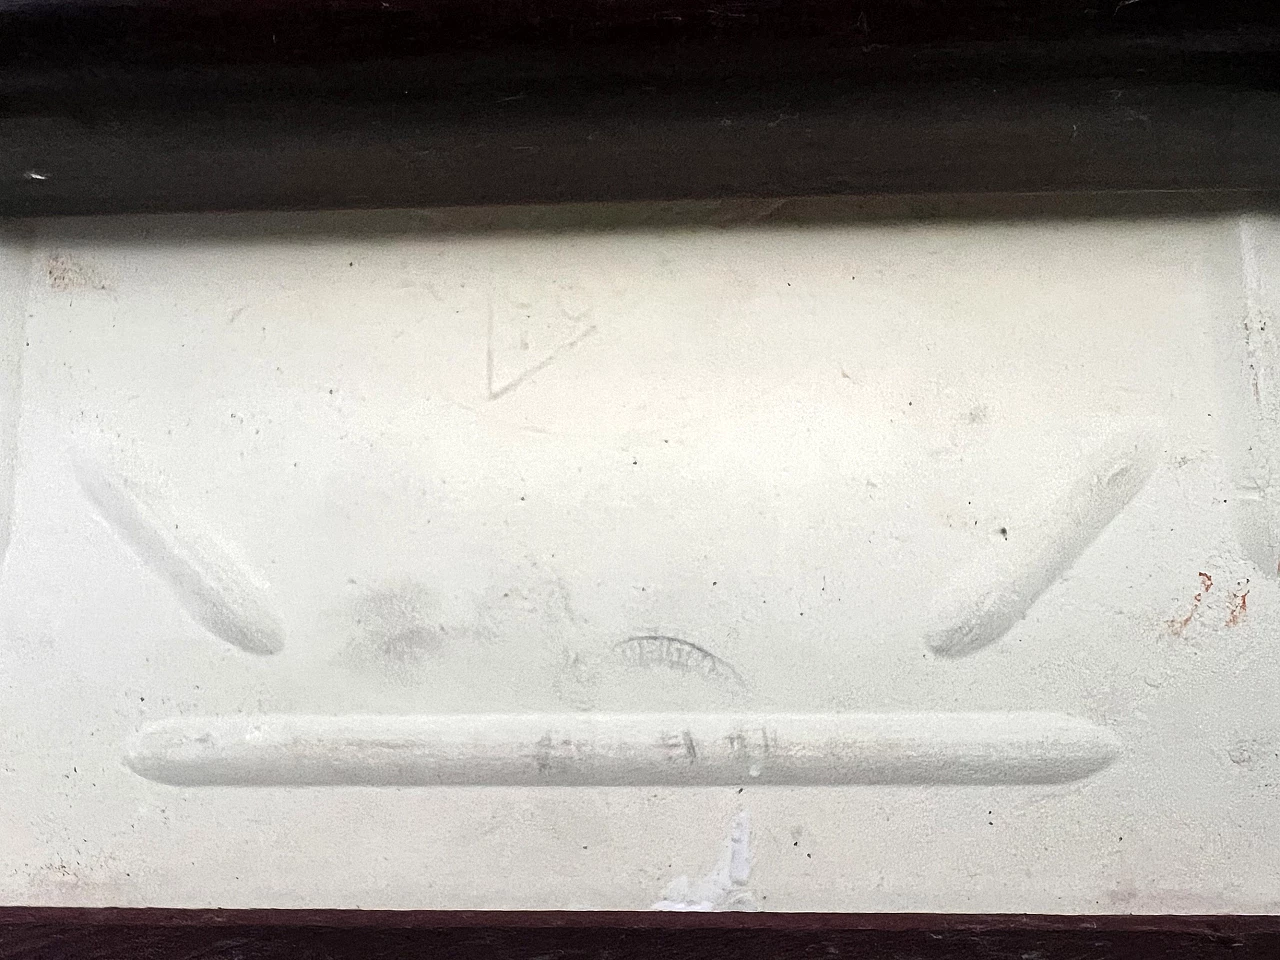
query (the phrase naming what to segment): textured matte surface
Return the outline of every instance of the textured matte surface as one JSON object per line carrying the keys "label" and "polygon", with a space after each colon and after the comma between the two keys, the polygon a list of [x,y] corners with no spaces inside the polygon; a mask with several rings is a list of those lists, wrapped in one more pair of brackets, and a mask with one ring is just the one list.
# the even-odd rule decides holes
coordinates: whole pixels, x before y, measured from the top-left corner
{"label": "textured matte surface", "polygon": [[[8,396],[21,399],[3,451],[17,490],[0,593],[1,900],[13,904],[500,909],[706,909],[1086,913],[1266,912],[1277,908],[1276,752],[1277,511],[1270,464],[1277,368],[1271,342],[1278,226],[1267,216],[1056,218],[1048,204],[1023,221],[910,219],[912,204],[862,220],[858,203],[797,202],[683,207],[48,221],[5,248],[4,314]],[[471,786],[414,788],[442,769]]]}

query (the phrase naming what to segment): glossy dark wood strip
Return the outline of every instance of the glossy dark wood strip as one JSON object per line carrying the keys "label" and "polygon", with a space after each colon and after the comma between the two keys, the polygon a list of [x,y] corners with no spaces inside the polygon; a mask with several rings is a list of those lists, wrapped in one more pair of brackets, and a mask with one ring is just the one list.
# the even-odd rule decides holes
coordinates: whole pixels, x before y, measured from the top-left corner
{"label": "glossy dark wood strip", "polygon": [[1131,3],[1106,13],[1076,3],[900,0],[852,9],[833,0],[637,1],[567,0],[369,4],[269,3],[259,7],[227,0],[213,7],[52,3],[0,8],[0,216],[151,211],[376,207],[957,192],[1275,190],[1280,182],[1280,10],[1256,3]]}

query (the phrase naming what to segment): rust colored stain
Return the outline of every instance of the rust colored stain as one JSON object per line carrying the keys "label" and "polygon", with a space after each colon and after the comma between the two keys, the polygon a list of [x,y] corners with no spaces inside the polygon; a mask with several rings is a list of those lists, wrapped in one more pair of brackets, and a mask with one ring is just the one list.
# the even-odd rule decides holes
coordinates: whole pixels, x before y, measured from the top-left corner
{"label": "rust colored stain", "polygon": [[1201,581],[1202,589],[1194,595],[1191,607],[1185,617],[1171,619],[1165,623],[1175,636],[1182,636],[1202,603],[1204,594],[1208,592],[1213,586],[1213,578],[1205,572],[1201,571],[1198,575]]}
{"label": "rust colored stain", "polygon": [[1225,625],[1229,627],[1238,626],[1247,612],[1247,599],[1249,592],[1248,588],[1241,591],[1231,593],[1231,596],[1229,615]]}

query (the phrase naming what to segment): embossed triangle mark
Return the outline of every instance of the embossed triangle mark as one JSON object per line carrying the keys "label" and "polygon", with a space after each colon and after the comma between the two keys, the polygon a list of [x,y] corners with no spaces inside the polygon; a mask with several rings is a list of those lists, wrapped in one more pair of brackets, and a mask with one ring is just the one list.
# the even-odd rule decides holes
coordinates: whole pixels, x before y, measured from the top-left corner
{"label": "embossed triangle mark", "polygon": [[559,358],[597,331],[591,320],[591,307],[575,302],[570,291],[549,290],[543,295],[491,299],[488,322],[487,387],[489,400],[497,400],[509,394],[530,378],[551,366]]}

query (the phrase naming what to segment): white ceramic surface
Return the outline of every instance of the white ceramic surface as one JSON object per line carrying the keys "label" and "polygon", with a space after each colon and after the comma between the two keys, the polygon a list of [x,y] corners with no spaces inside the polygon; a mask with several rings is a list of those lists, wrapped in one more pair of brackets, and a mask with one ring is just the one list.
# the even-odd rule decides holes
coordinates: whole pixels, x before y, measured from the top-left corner
{"label": "white ceramic surface", "polygon": [[0,538],[0,902],[30,904],[262,907],[704,909],[1017,912],[1272,912],[1280,910],[1280,479],[1280,224],[1264,217],[950,219],[862,218],[851,207],[810,202],[655,208],[211,216],[37,222],[12,229],[0,249]]}

